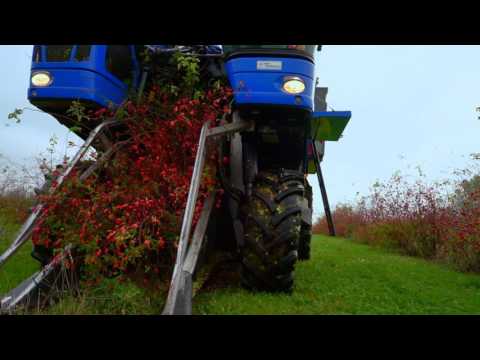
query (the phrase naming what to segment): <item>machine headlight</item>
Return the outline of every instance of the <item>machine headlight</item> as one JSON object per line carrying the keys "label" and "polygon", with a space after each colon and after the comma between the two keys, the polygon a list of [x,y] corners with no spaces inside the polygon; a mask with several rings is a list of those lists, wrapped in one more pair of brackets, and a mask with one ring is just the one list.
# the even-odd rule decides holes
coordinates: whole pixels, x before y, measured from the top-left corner
{"label": "machine headlight", "polygon": [[284,79],[283,90],[290,94],[299,94],[305,91],[305,84],[303,80],[301,78],[297,77],[288,77]]}
{"label": "machine headlight", "polygon": [[31,81],[32,85],[39,87],[44,87],[49,86],[52,82],[52,76],[47,72],[37,72],[32,74]]}

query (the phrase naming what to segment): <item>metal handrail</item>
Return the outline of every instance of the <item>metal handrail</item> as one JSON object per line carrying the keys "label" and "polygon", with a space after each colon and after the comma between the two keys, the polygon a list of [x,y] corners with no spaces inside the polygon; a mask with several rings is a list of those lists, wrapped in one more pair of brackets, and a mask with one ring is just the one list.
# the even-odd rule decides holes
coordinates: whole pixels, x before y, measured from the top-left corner
{"label": "metal handrail", "polygon": [[71,257],[71,245],[67,245],[61,254],[57,255],[53,260],[37,272],[14,289],[10,291],[7,295],[0,299],[0,313],[11,313],[15,307],[27,298],[39,285],[39,284],[51,274],[55,267],[62,263],[66,257]]}
{"label": "metal handrail", "polygon": [[[35,226],[39,219],[39,216],[43,208],[43,204],[39,204],[23,224],[12,244],[0,255],[0,269],[10,257],[16,253],[21,246],[28,240],[32,233]],[[65,171],[60,175],[56,181],[56,185],[49,188],[48,194],[52,194],[60,187],[64,180],[70,173],[78,162],[85,154],[93,142],[103,129],[118,123],[120,122],[115,120],[109,120],[111,121],[106,121],[98,125],[91,133],[74,157]]]}
{"label": "metal handrail", "polygon": [[[191,232],[193,216],[200,186],[206,155],[206,143],[207,139],[219,136],[223,136],[248,129],[252,127],[252,122],[241,120],[237,122],[216,127],[209,129],[207,123],[203,125],[200,135],[194,167],[182,225],[174,268],[170,287],[163,313],[167,315],[179,314],[178,309],[185,309],[185,305],[178,302],[179,294],[185,291],[185,277],[187,274],[183,271],[188,250],[199,248],[198,242],[202,242],[204,233],[201,237],[194,239],[188,248]],[[189,260],[187,270],[193,273],[198,255],[198,251],[194,257],[189,256]],[[186,310],[187,313],[191,312],[191,308]]]}

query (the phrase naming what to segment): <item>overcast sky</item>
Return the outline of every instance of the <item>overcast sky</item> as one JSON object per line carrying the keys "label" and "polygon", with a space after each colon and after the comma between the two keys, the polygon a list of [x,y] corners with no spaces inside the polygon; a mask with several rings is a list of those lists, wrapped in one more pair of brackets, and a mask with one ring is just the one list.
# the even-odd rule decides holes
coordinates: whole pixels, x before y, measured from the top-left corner
{"label": "overcast sky", "polygon": [[[331,206],[354,199],[356,193],[366,194],[372,183],[390,177],[397,169],[410,174],[414,166],[420,165],[431,179],[446,178],[454,168],[467,167],[469,153],[480,152],[479,136],[480,121],[475,110],[480,104],[480,46],[339,46],[325,45],[317,57],[317,72],[321,86],[329,87],[328,105],[336,110],[351,110],[353,115],[342,139],[337,143],[328,143],[323,168]],[[21,124],[15,124],[6,118],[15,108],[31,107],[26,98],[28,86],[32,46],[4,46],[0,47],[0,70],[3,88],[0,100],[0,153],[19,163],[30,163],[35,155],[47,148],[49,138],[54,134],[59,137],[60,145],[66,147],[67,129],[60,125],[50,115],[28,111],[23,115]],[[322,212],[322,205],[316,177],[310,177],[314,191],[315,213],[318,217]]]}

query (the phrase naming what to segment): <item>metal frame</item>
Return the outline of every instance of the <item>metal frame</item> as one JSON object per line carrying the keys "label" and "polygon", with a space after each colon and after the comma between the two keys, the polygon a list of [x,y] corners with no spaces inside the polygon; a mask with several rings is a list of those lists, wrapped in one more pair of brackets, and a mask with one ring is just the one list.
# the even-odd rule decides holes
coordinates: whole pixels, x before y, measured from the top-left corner
{"label": "metal frame", "polygon": [[244,120],[238,120],[237,122],[216,127],[209,129],[207,122],[202,128],[199,141],[186,207],[183,219],[177,254],[170,287],[163,313],[165,315],[187,315],[192,313],[192,278],[198,258],[214,201],[214,194],[211,194],[205,203],[191,242],[190,237],[194,212],[200,186],[206,155],[206,144],[207,140],[218,136],[224,136],[252,128],[252,123]]}
{"label": "metal frame", "polygon": [[13,313],[17,306],[28,301],[29,297],[54,270],[63,263],[64,259],[71,257],[71,245],[67,245],[61,254],[57,256],[48,264],[29,278],[24,281],[18,286],[5,295],[4,297],[0,299],[0,313]]}
{"label": "metal frame", "polygon": [[[0,255],[0,269],[10,257],[15,254],[18,249],[28,240],[32,233],[34,228],[38,221],[43,207],[40,203],[24,223],[18,233],[15,239],[3,254]],[[107,128],[118,123],[118,121],[110,120],[112,121],[106,121],[99,125],[91,132],[89,136],[70,163],[66,170],[61,174],[56,181],[56,186],[52,186],[48,191],[50,195],[58,188],[61,186],[64,180],[71,172],[76,165],[86,153],[89,148],[98,135]],[[104,155],[110,156],[112,152],[109,150]],[[88,168],[87,172],[91,173],[94,169]]]}
{"label": "metal frame", "polygon": [[[169,315],[178,314],[191,314],[192,310],[193,276],[202,246],[215,198],[215,192],[211,193],[204,204],[200,218],[195,228],[191,242],[190,237],[195,206],[198,196],[204,166],[207,153],[207,140],[246,130],[252,127],[252,123],[239,119],[233,123],[211,128],[206,124],[202,127],[187,203],[183,219],[177,255],[169,292],[163,314]],[[66,254],[70,254],[70,245],[68,245],[64,252],[55,258],[42,269],[23,282],[0,300],[0,311],[11,313],[19,303],[23,302],[40,284],[63,260]],[[0,265],[4,264],[28,239],[32,232],[34,227],[38,220],[43,206],[39,205],[25,223],[13,243],[0,258]],[[53,193],[62,183],[78,162],[85,154],[92,142],[100,135],[102,130],[118,122],[110,121],[101,124],[94,129],[80,149],[65,171],[59,178],[56,186],[49,189],[49,193]],[[85,179],[118,148],[118,144],[104,153],[101,158],[80,175],[80,181]]]}
{"label": "metal frame", "polygon": [[[60,256],[56,256],[51,262],[44,267],[0,299],[0,312],[7,312],[11,313],[18,304],[25,301],[33,291],[37,289],[40,285],[52,272],[57,267],[62,263],[67,253],[70,256],[71,245],[67,245],[63,252]],[[84,156],[92,144],[98,137],[105,143],[105,137],[103,131],[111,127],[120,123],[119,121],[112,120],[106,121],[99,125],[92,131],[87,139],[69,164],[67,168],[59,177],[56,185],[49,188],[48,193],[52,194],[60,187],[64,180],[71,172],[75,166]],[[20,247],[27,242],[31,235],[35,226],[40,218],[43,205],[40,203],[22,226],[14,241],[0,257],[0,267],[17,252]],[[83,181],[95,171],[100,166],[111,157],[113,153],[126,143],[123,141],[109,147],[105,153],[79,176],[79,180]]]}
{"label": "metal frame", "polygon": [[317,169],[317,175],[320,189],[322,197],[324,208],[325,213],[328,225],[329,231],[330,236],[336,236],[336,231],[331,212],[327,194],[324,180],[321,168],[320,161],[317,150],[315,141],[312,141],[314,161],[315,161],[315,165]]}

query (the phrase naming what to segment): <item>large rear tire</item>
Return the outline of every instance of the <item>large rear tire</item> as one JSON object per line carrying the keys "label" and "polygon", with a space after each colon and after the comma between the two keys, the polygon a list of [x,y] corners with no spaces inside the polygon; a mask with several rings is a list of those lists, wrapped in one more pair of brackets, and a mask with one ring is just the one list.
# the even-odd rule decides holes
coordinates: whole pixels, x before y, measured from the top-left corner
{"label": "large rear tire", "polygon": [[301,228],[301,219],[303,199],[305,194],[303,173],[295,171],[280,170],[269,172],[260,172],[255,179],[251,198],[242,205],[242,215],[244,227],[244,244],[241,250],[241,276],[243,286],[251,290],[289,293],[293,290],[294,280],[294,268],[298,257],[297,253]]}

